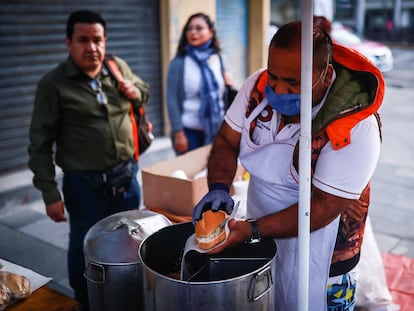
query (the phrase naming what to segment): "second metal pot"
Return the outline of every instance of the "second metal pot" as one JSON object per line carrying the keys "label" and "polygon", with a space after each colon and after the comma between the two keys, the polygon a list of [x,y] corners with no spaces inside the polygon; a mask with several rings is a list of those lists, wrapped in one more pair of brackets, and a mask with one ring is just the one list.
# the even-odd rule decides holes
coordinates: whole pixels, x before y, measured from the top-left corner
{"label": "second metal pot", "polygon": [[132,210],[112,215],[100,221],[91,228],[86,235],[84,244],[85,264],[85,276],[87,280],[90,311],[136,311],[143,310],[142,283],[142,265],[138,255],[138,247],[145,238],[163,227],[171,225],[170,221],[162,215],[148,210]]}

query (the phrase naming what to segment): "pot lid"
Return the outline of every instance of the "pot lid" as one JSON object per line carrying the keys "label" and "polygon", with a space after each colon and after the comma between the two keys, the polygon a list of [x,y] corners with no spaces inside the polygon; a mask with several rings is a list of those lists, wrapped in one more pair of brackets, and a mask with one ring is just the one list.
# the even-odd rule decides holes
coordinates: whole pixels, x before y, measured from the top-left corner
{"label": "pot lid", "polygon": [[171,225],[171,222],[164,216],[158,213],[147,210],[131,210],[114,214],[103,219],[90,228],[85,237],[84,246],[85,262],[91,261],[103,264],[120,264],[136,263],[140,262],[138,254],[139,244],[148,236],[162,228]]}

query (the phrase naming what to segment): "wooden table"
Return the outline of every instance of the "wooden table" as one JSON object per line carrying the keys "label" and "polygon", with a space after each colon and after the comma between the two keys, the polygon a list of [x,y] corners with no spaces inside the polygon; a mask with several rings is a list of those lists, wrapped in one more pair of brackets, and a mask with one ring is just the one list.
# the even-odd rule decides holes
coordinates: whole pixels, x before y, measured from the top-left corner
{"label": "wooden table", "polygon": [[60,311],[79,311],[80,307],[77,302],[77,301],[72,298],[62,294],[52,289],[46,285],[34,291],[31,295],[24,299],[14,302],[12,305],[5,309],[5,311]]}

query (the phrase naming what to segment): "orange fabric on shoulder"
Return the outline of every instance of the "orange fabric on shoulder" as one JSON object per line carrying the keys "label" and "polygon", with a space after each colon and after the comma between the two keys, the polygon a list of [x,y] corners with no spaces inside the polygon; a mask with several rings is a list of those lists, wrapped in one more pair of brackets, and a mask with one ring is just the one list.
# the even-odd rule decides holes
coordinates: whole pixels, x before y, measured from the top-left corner
{"label": "orange fabric on shoulder", "polygon": [[[377,79],[378,85],[376,95],[373,101],[372,105],[358,112],[334,121],[327,126],[326,131],[331,142],[333,149],[337,150],[351,143],[350,137],[350,133],[352,129],[357,123],[378,111],[384,97],[385,83],[381,72],[373,63],[360,53],[338,44],[334,43],[334,61],[339,63],[352,70],[371,72]],[[352,61],[350,61],[349,53],[353,53]]]}

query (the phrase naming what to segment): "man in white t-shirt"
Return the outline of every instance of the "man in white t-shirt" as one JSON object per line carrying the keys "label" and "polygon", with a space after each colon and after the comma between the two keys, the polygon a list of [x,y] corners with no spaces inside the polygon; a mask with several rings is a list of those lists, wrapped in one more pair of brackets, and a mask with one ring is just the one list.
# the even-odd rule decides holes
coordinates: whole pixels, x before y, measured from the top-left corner
{"label": "man in white t-shirt", "polygon": [[[377,111],[383,99],[384,81],[380,71],[363,56],[342,46],[332,43],[328,34],[317,26],[313,28],[314,52],[312,82],[312,176],[310,258],[309,310],[353,310],[355,305],[354,296],[356,280],[352,270],[358,262],[369,202],[369,183],[378,161],[380,150],[380,132]],[[228,110],[221,128],[213,144],[208,164],[208,177],[209,191],[193,210],[193,222],[199,220],[204,209],[225,210],[230,214],[234,204],[229,194],[229,189],[236,171],[238,158],[250,175],[247,203],[247,221],[233,220],[229,222],[230,233],[226,241],[213,251],[217,252],[244,241],[259,240],[264,237],[276,239],[277,249],[273,276],[274,282],[274,310],[296,310],[298,297],[297,286],[298,234],[298,194],[299,186],[297,145],[300,132],[301,22],[292,22],[281,27],[271,40],[267,69],[257,71],[248,78]]]}

